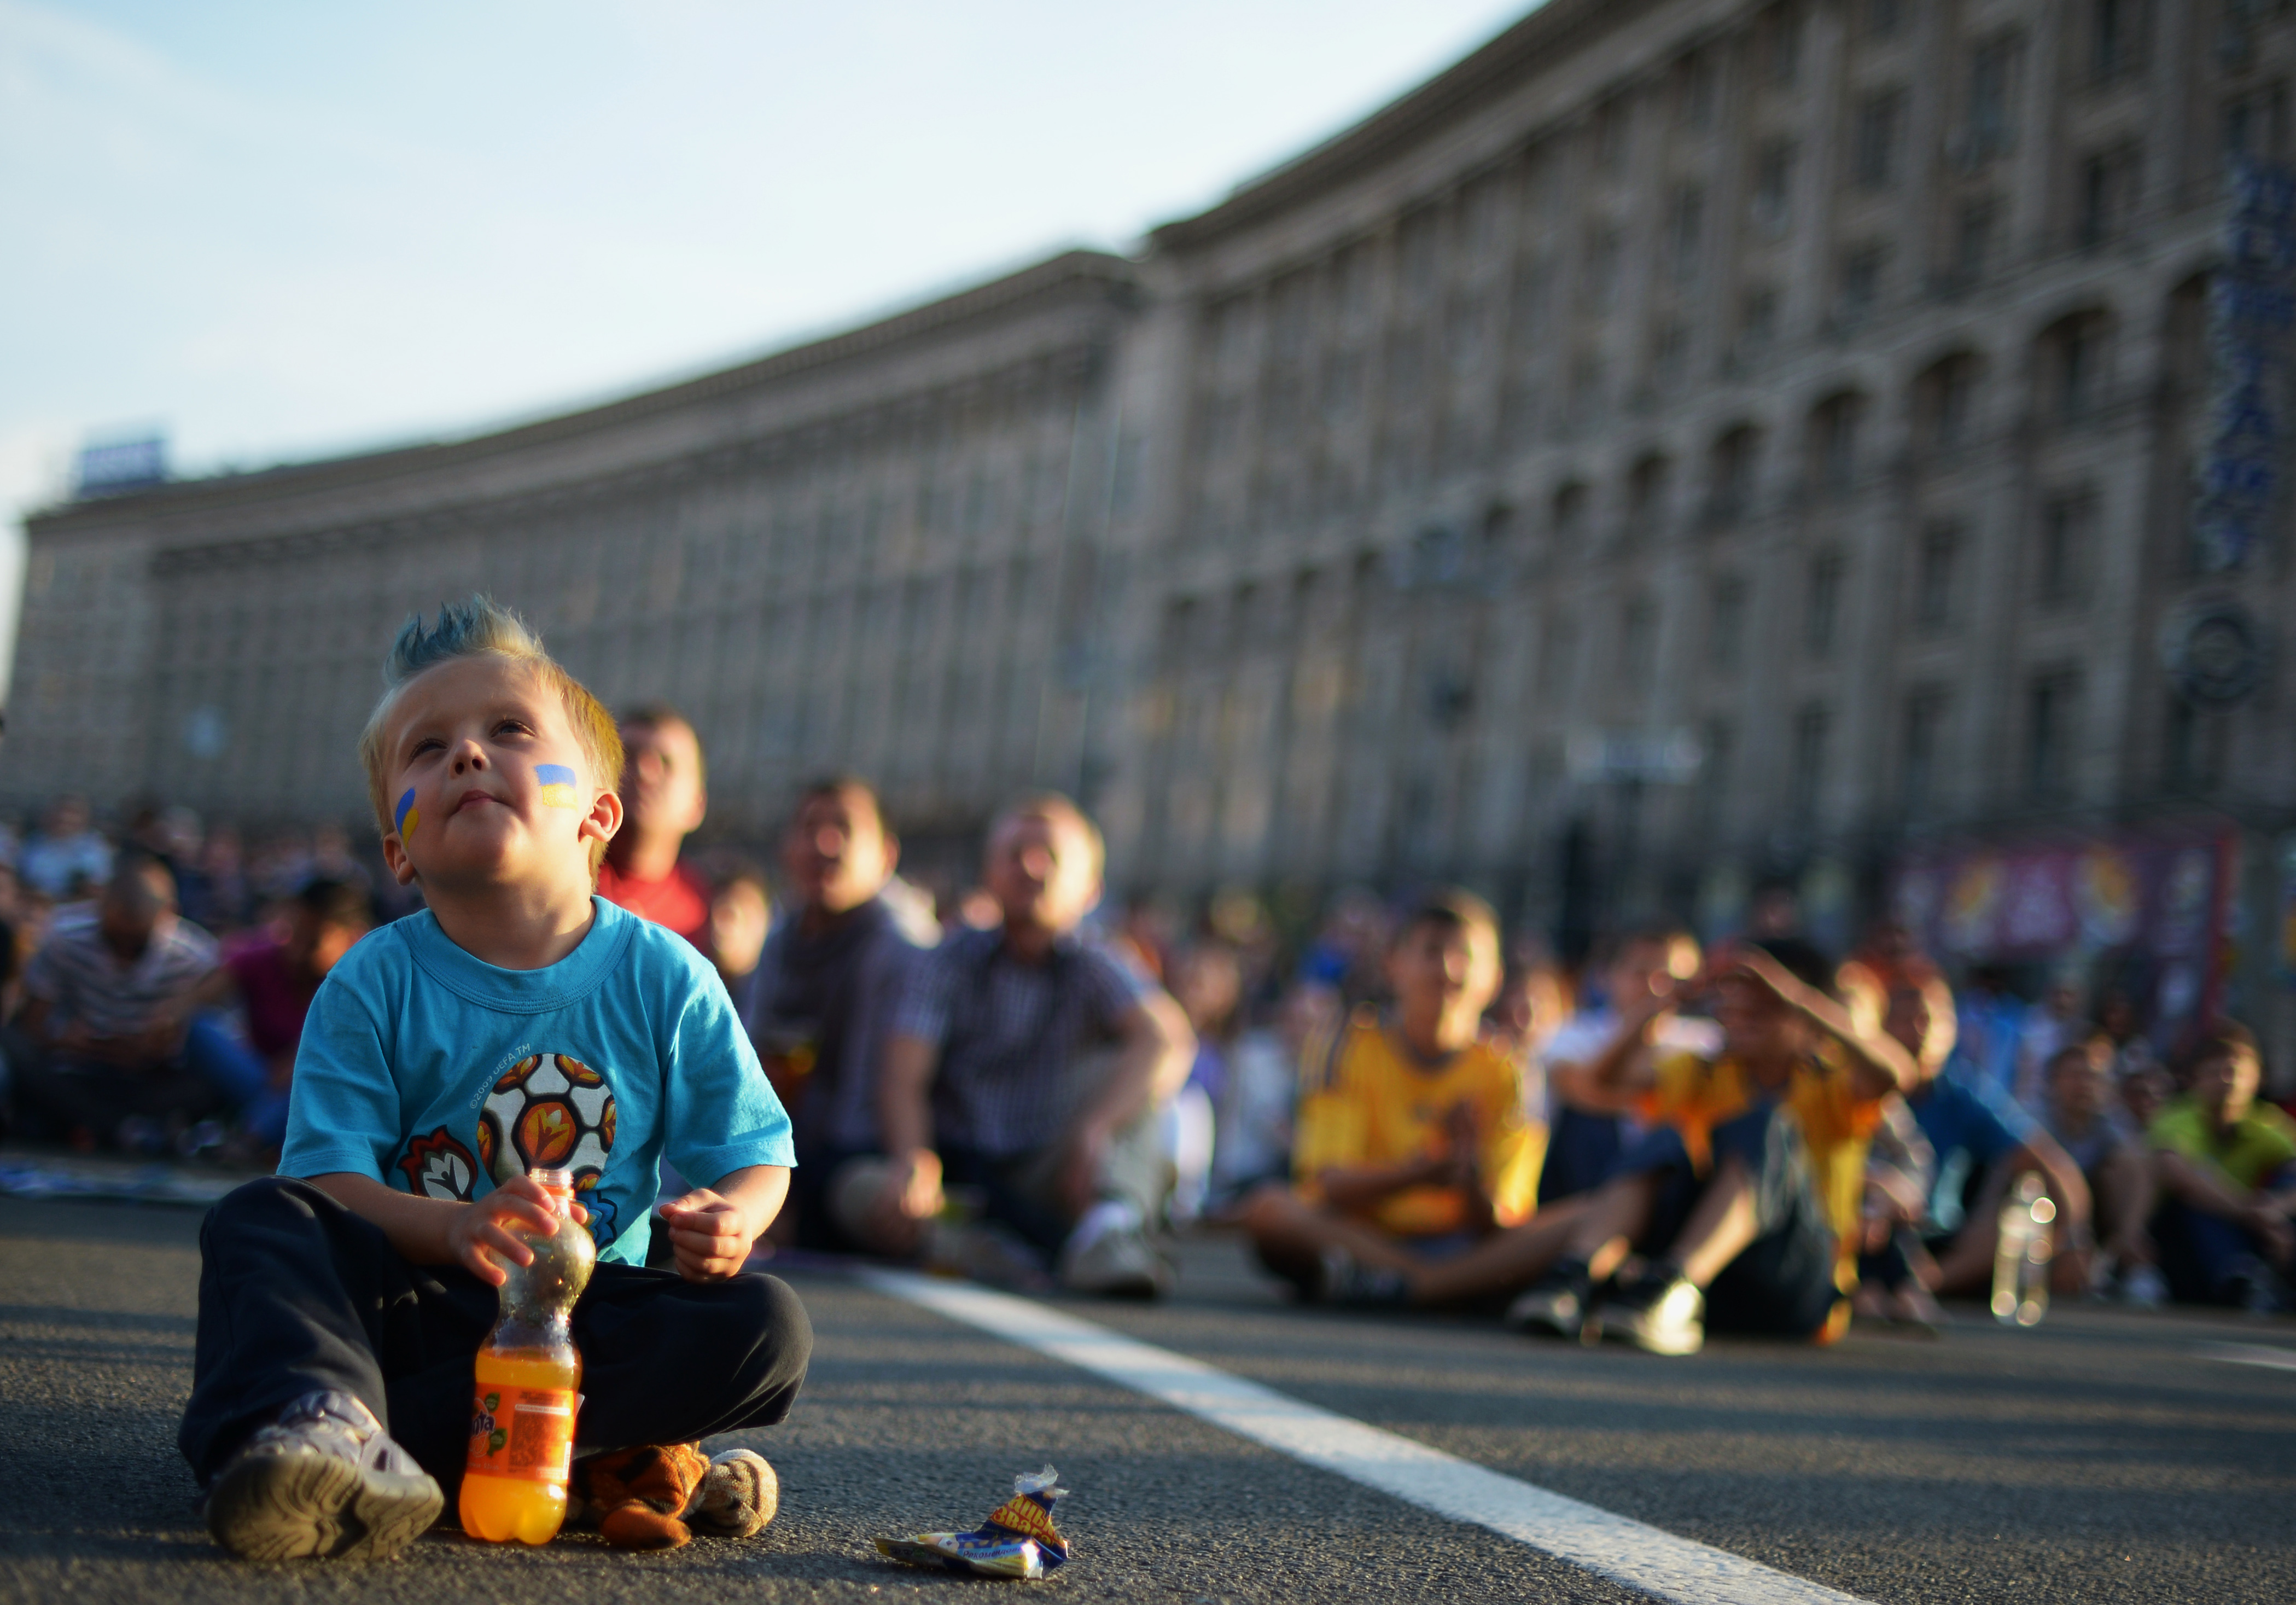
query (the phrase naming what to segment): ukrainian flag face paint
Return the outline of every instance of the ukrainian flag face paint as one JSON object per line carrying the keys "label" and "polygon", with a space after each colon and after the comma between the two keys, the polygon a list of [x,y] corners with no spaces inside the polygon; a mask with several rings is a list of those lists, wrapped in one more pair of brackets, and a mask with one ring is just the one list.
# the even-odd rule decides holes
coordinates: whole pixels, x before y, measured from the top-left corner
{"label": "ukrainian flag face paint", "polygon": [[419,824],[419,811],[414,808],[415,791],[410,787],[400,797],[395,809],[395,827],[403,844],[411,837]]}
{"label": "ukrainian flag face paint", "polygon": [[583,805],[578,795],[576,772],[569,766],[545,763],[536,765],[536,777],[540,785],[540,801],[546,806],[579,810]]}

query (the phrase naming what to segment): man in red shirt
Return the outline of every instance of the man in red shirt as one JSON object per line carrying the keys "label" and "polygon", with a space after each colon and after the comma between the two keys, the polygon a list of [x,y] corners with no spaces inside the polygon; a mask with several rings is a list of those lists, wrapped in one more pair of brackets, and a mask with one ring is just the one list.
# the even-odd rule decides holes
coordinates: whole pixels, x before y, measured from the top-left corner
{"label": "man in red shirt", "polygon": [[672,707],[655,703],[624,714],[619,724],[627,758],[619,791],[626,815],[599,869],[597,894],[632,913],[675,931],[705,952],[709,952],[711,894],[707,880],[678,859],[684,837],[701,825],[706,813],[706,775],[698,737],[690,723]]}

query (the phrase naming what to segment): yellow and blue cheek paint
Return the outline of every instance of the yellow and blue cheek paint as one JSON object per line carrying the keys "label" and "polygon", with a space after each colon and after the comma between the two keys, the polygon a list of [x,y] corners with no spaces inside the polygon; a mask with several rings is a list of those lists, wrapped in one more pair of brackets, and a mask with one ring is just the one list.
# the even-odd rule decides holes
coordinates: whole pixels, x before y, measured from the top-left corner
{"label": "yellow and blue cheek paint", "polygon": [[538,764],[536,768],[536,776],[540,786],[540,800],[545,806],[579,809],[583,804],[578,794],[576,772],[569,766],[552,764]]}
{"label": "yellow and blue cheek paint", "polygon": [[395,828],[402,843],[409,840],[419,824],[419,813],[414,805],[415,791],[409,787],[398,800],[395,811]]}

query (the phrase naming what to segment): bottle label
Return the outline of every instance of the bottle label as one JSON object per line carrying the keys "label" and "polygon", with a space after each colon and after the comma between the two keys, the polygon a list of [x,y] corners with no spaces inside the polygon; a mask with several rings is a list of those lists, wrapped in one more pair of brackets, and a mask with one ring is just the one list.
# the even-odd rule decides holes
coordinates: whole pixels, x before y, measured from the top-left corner
{"label": "bottle label", "polygon": [[571,1389],[534,1388],[481,1384],[477,1390],[466,1472],[547,1483],[564,1483],[569,1479],[578,1396]]}

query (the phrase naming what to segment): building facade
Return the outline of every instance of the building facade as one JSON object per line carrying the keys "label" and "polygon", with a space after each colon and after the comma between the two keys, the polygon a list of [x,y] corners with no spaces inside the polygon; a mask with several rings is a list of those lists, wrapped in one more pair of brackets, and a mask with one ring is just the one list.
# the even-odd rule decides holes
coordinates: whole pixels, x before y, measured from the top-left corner
{"label": "building facade", "polygon": [[[2208,285],[2226,256],[2228,162],[2285,160],[2296,15],[2278,0],[1552,0],[1480,50],[1373,117],[1119,259],[1077,253],[885,323],[676,389],[485,439],[72,504],[37,517],[2,800],[20,806],[67,782],[110,801],[149,790],[223,812],[358,807],[346,754],[385,635],[406,611],[481,586],[517,603],[606,695],[683,702],[711,743],[716,815],[729,830],[762,831],[803,773],[833,764],[879,775],[910,830],[960,841],[1006,789],[1032,781],[1078,789],[1109,826],[1117,885],[1166,892],[1461,877],[1568,938],[1603,921],[1677,913],[1726,928],[1761,882],[1791,882],[1827,934],[1890,902],[1975,959],[2105,949],[2179,899],[2209,910],[2194,948],[2145,956],[2146,987],[2239,985],[2272,1008],[2296,756],[2268,647],[2292,611],[2284,498],[2235,564],[2202,540],[2195,493],[2221,434],[2226,356]],[[2170,671],[2189,658],[2220,671],[2208,696]]]}

